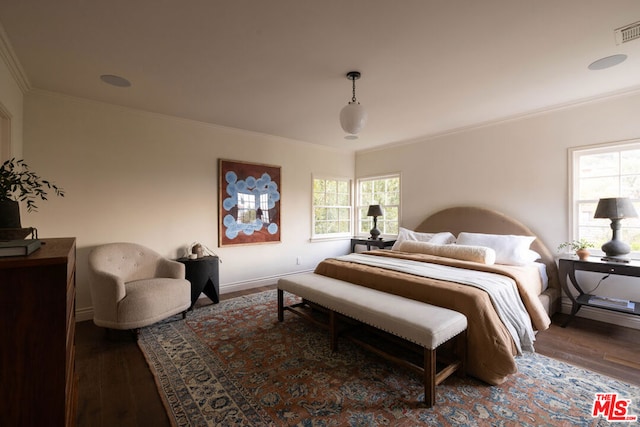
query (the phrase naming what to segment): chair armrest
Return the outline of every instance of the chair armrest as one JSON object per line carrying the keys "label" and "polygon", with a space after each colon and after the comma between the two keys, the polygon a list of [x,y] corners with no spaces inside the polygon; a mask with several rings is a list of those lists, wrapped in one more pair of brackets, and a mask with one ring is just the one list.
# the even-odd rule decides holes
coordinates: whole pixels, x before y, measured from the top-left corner
{"label": "chair armrest", "polygon": [[118,302],[126,296],[125,281],[119,277],[113,274],[104,271],[92,270],[90,273],[90,279],[92,283],[92,292],[102,300]]}
{"label": "chair armrest", "polygon": [[185,265],[179,262],[164,258],[159,258],[157,266],[156,277],[160,277],[178,279],[185,279],[185,272],[186,270]]}

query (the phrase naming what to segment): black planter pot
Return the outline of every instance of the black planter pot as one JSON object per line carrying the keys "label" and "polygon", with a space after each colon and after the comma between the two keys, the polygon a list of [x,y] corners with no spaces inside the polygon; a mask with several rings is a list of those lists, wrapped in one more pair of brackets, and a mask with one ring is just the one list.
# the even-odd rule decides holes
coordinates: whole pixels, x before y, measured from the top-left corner
{"label": "black planter pot", "polygon": [[0,229],[7,228],[21,228],[20,215],[20,210],[19,203],[15,201],[0,201]]}

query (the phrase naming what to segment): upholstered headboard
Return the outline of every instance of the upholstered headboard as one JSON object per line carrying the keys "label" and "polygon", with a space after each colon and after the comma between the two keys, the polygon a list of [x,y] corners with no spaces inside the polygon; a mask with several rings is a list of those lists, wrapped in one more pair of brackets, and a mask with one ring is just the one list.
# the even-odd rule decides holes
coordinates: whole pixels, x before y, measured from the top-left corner
{"label": "upholstered headboard", "polygon": [[456,235],[464,231],[469,232],[495,234],[504,234],[536,236],[536,240],[531,244],[531,249],[539,253],[542,261],[547,267],[547,274],[549,278],[549,289],[544,298],[549,300],[544,302],[549,305],[548,313],[553,314],[557,309],[560,293],[560,289],[557,266],[553,254],[539,237],[524,224],[499,212],[486,208],[467,206],[458,206],[435,212],[425,219],[414,231],[434,233],[435,232],[448,231]]}

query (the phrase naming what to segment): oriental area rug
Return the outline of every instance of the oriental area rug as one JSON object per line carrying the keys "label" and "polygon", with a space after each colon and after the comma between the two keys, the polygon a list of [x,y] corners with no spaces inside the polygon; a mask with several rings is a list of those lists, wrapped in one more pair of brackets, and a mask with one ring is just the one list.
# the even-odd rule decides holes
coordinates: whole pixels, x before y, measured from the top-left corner
{"label": "oriental area rug", "polygon": [[[436,388],[436,404],[432,409],[424,406],[424,386],[416,374],[364,350],[347,340],[340,340],[337,354],[329,351],[328,332],[289,312],[285,312],[285,322],[277,322],[276,290],[223,301],[219,304],[202,307],[190,312],[186,321],[172,319],[143,329],[139,338],[139,345],[147,360],[172,423],[177,426],[536,426],[609,426],[605,399],[627,400],[626,415],[640,415],[640,388],[541,355],[529,353],[517,358],[519,371],[499,386],[490,386],[471,377],[463,378],[452,376]],[[596,418],[592,415],[596,394],[603,394],[601,403]]]}

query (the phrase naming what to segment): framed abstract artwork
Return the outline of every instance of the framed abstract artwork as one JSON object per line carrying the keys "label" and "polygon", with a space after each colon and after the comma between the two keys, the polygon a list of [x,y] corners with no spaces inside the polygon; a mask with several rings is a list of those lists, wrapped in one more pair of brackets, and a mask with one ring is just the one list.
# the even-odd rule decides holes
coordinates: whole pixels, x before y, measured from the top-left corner
{"label": "framed abstract artwork", "polygon": [[280,242],[281,231],[280,216],[281,184],[281,168],[276,166],[219,159],[219,176],[218,189],[219,199],[218,226],[219,246],[238,245]]}

